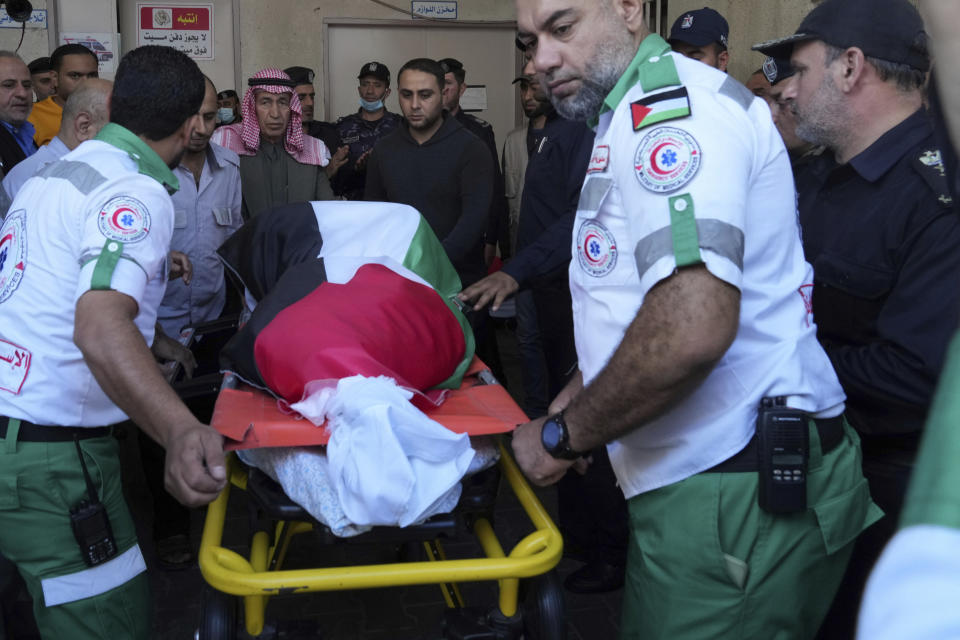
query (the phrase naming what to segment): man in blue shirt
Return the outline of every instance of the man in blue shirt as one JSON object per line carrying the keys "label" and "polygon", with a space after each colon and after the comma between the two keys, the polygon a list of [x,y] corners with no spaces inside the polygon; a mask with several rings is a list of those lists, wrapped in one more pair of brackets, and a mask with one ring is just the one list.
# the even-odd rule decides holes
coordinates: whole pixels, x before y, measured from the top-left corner
{"label": "man in blue shirt", "polygon": [[32,138],[34,131],[33,126],[26,121],[32,107],[32,81],[28,66],[14,53],[0,50],[0,126],[0,175],[5,175],[14,166],[37,150]]}
{"label": "man in blue shirt", "polygon": [[2,193],[0,193],[0,215],[4,214],[9,204],[26,181],[47,165],[58,160],[85,141],[94,138],[100,130],[109,120],[109,96],[112,89],[112,81],[97,78],[85,80],[77,90],[73,92],[65,105],[60,129],[54,138],[27,159],[8,172],[2,183]]}

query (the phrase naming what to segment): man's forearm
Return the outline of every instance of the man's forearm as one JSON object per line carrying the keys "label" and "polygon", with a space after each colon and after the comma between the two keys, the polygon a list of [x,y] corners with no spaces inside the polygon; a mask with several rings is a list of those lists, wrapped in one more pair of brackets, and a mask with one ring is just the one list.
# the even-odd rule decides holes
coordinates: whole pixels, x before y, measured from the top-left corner
{"label": "man's forearm", "polygon": [[103,390],[132,420],[154,439],[165,446],[168,440],[181,428],[198,424],[195,418],[164,379],[148,347],[133,321],[137,308],[133,299],[113,291],[89,291],[77,302],[75,340],[87,364]]}
{"label": "man's forearm", "polygon": [[680,270],[650,291],[620,344],[605,367],[570,403],[565,412],[566,422],[570,431],[570,444],[576,451],[587,451],[619,437],[663,414],[698,387],[730,346],[736,334],[739,320],[740,291],[714,277],[703,266]]}

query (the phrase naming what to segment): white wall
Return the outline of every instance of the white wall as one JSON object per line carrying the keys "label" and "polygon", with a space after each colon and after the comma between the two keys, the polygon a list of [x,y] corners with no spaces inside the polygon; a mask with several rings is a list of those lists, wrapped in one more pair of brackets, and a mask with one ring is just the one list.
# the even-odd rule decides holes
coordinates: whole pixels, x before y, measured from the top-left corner
{"label": "white wall", "polygon": [[[45,9],[48,14],[48,28],[39,28],[28,26],[23,34],[23,42],[20,46],[18,53],[23,60],[27,63],[39,57],[48,56],[50,51],[50,35],[54,30],[54,12],[51,6],[55,4],[54,0],[31,0],[34,10]],[[0,50],[16,50],[21,37],[21,28],[0,28]]]}

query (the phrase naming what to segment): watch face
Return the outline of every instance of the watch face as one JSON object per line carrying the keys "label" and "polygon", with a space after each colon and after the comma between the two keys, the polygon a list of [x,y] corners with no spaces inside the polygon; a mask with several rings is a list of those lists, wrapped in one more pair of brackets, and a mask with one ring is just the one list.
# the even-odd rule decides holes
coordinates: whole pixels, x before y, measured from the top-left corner
{"label": "watch face", "polygon": [[559,445],[562,438],[562,428],[554,419],[548,419],[544,424],[542,429],[541,436],[542,444],[547,451],[554,451]]}

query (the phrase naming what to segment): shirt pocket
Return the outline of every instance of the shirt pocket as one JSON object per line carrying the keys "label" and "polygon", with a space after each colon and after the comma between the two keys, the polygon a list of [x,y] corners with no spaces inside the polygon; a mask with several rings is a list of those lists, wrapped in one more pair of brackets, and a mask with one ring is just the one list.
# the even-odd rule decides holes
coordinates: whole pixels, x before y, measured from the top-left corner
{"label": "shirt pocket", "polygon": [[220,207],[218,208],[213,208],[213,216],[217,225],[222,226],[231,226],[233,221],[232,210],[228,207]]}
{"label": "shirt pocket", "polygon": [[876,337],[876,322],[896,281],[895,271],[882,265],[869,265],[856,262],[835,254],[823,254],[814,261],[814,284],[813,303],[814,319],[822,329],[826,328],[832,338],[839,338],[859,343]]}
{"label": "shirt pocket", "polygon": [[174,229],[183,229],[187,227],[187,211],[183,209],[175,209],[174,214]]}
{"label": "shirt pocket", "polygon": [[577,278],[587,287],[619,286],[629,282],[637,276],[631,248],[630,232],[613,179],[606,177],[591,177],[587,181],[582,189],[573,231],[573,252],[572,259],[576,265]]}

